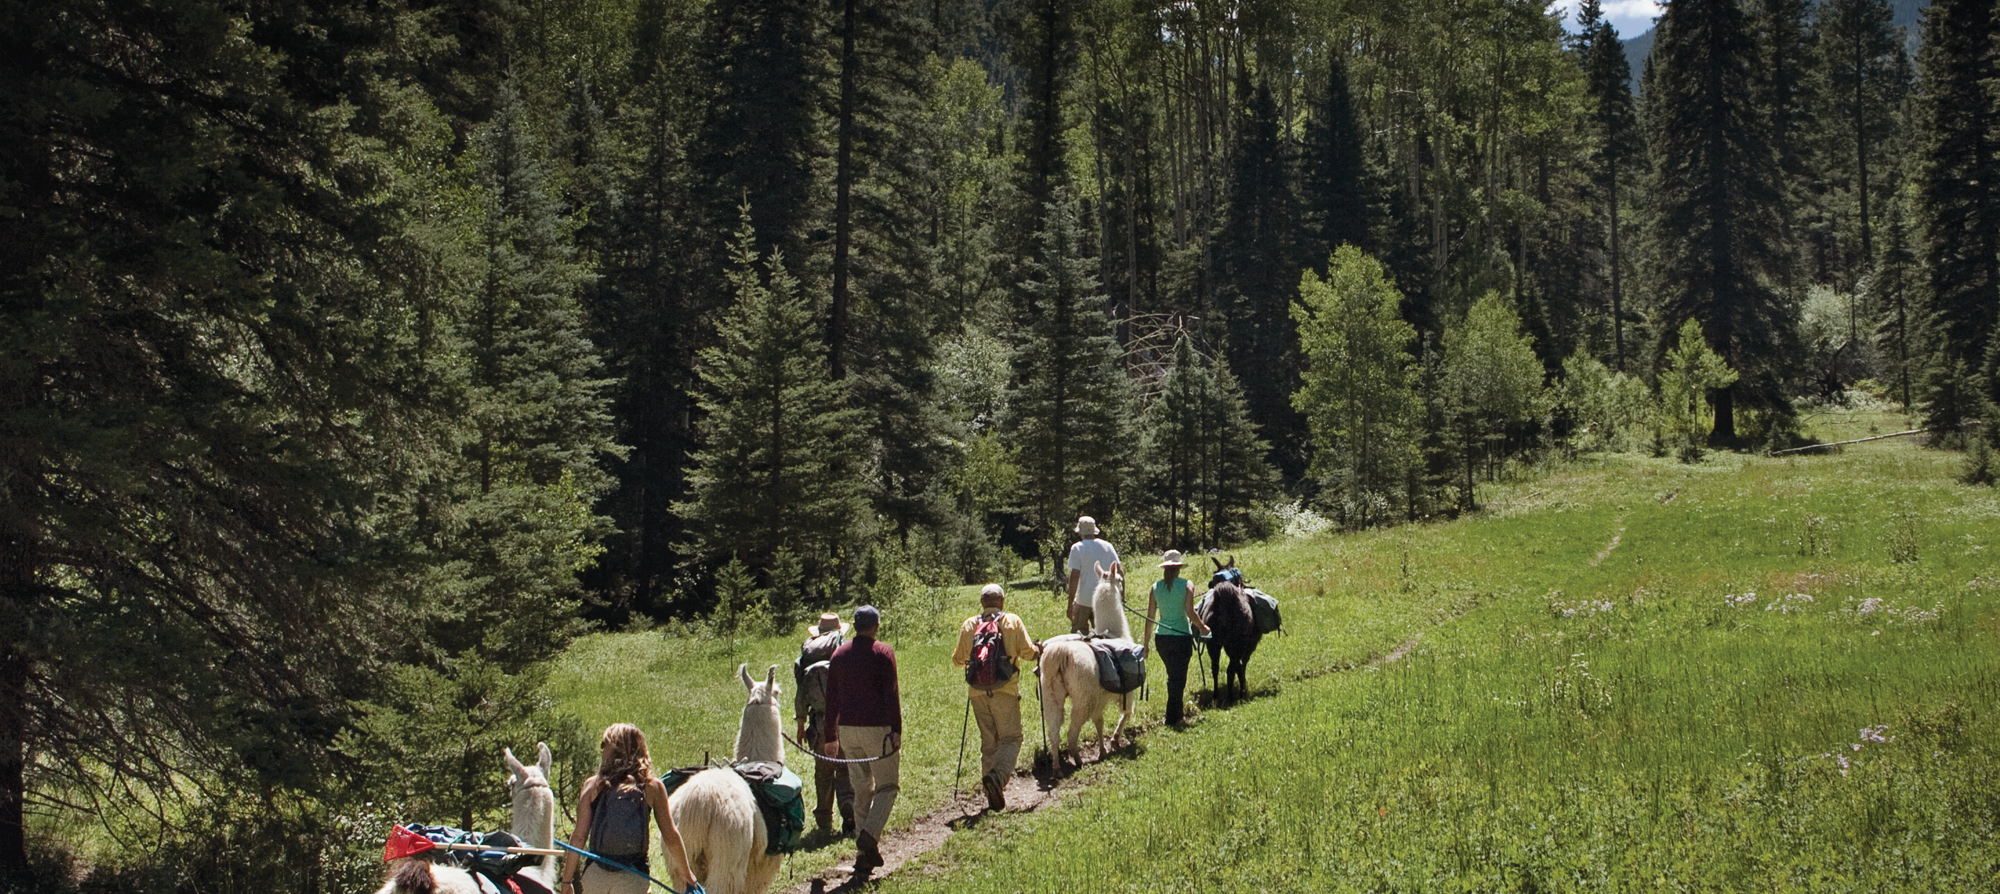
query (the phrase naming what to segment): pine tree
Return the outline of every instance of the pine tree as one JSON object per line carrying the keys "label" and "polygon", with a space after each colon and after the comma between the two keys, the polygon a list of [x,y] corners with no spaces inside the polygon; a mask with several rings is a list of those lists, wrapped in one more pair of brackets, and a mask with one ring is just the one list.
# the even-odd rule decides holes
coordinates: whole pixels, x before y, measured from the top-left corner
{"label": "pine tree", "polygon": [[470,827],[476,812],[500,806],[500,794],[479,779],[496,751],[528,729],[556,730],[562,722],[536,693],[546,676],[546,663],[581,630],[575,613],[583,595],[576,575],[595,560],[609,524],[594,508],[610,481],[600,465],[622,452],[613,442],[598,353],[588,339],[579,294],[594,278],[572,244],[577,221],[564,217],[518,92],[508,83],[500,89],[493,120],[472,136],[467,256],[473,285],[455,317],[453,339],[465,356],[464,417],[469,429],[457,469],[426,491],[426,539],[439,562],[420,584],[432,599],[424,624],[426,655],[398,673],[398,687],[372,719],[381,750],[405,756],[432,755],[434,772],[400,774],[400,789],[416,803],[431,805]]}
{"label": "pine tree", "polygon": [[1850,184],[1849,191],[1858,205],[1859,257],[1843,281],[1852,284],[1875,258],[1873,239],[1873,210],[1877,195],[1894,192],[1886,174],[1894,109],[1901,103],[1906,77],[1900,69],[1900,45],[1887,0],[1829,0],[1816,10],[1814,38],[1822,72],[1821,106],[1828,111],[1819,125],[1830,137],[1825,168]]}
{"label": "pine tree", "polygon": [[1010,226],[1015,255],[1025,257],[1039,250],[1046,229],[1055,225],[1043,222],[1044,213],[1057,202],[1056,194],[1069,186],[1063,101],[1072,79],[1077,49],[1070,5],[1066,0],[1025,0],[1014,6],[1004,25],[1009,37],[1008,58],[1023,76],[1017,92],[1019,108],[1015,120],[1020,165],[1016,180],[1019,199]]}
{"label": "pine tree", "polygon": [[1275,474],[1263,458],[1268,447],[1257,437],[1240,390],[1225,364],[1203,360],[1185,337],[1175,344],[1172,367],[1166,372],[1159,391],[1141,417],[1140,473],[1149,508],[1164,515],[1161,527],[1170,543],[1214,547],[1249,534],[1246,524],[1255,507],[1269,499],[1276,486]]}
{"label": "pine tree", "polygon": [[1313,450],[1311,472],[1324,490],[1324,500],[1341,509],[1345,524],[1359,527],[1382,519],[1374,507],[1386,507],[1418,460],[1416,444],[1422,408],[1415,389],[1414,360],[1409,350],[1417,331],[1400,317],[1401,294],[1385,277],[1380,264],[1353,245],[1335,251],[1324,279],[1310,269],[1303,274],[1298,301],[1292,307],[1306,364],[1302,386],[1293,396],[1293,404],[1311,424]]}
{"label": "pine tree", "polygon": [[708,5],[701,38],[699,92],[703,117],[691,150],[703,223],[714,233],[723,233],[743,203],[750,207],[757,253],[767,255],[774,251],[797,267],[811,260],[809,237],[823,211],[815,186],[815,160],[825,152],[820,141],[820,110],[827,68],[817,4],[798,0],[719,0]]}
{"label": "pine tree", "polygon": [[1654,194],[1660,290],[1666,323],[1698,320],[1707,340],[1742,378],[1715,396],[1715,440],[1726,443],[1736,440],[1735,407],[1739,399],[1782,420],[1791,408],[1783,387],[1788,359],[1796,356],[1790,313],[1773,284],[1783,280],[1781,175],[1766,119],[1759,112],[1751,69],[1758,55],[1737,0],[1677,0],[1660,20],[1653,58],[1657,67],[1647,93],[1655,176]]}
{"label": "pine tree", "polygon": [[1972,367],[1981,360],[2000,316],[2000,136],[2000,103],[1987,86],[2000,76],[2000,51],[1994,48],[2000,32],[1990,3],[1979,0],[1937,0],[1924,13],[1920,71],[1917,197],[1924,216],[1919,253],[1928,276],[1929,298],[1953,357]]}
{"label": "pine tree", "polygon": [[[1595,100],[1594,129],[1596,152],[1593,180],[1604,200],[1612,323],[1614,368],[1623,372],[1626,363],[1624,282],[1622,273],[1626,264],[1622,249],[1621,187],[1641,159],[1642,149],[1630,78],[1630,65],[1616,30],[1608,21],[1598,21],[1591,30],[1583,59],[1588,93]],[[1594,9],[1597,0],[1589,0],[1587,6]]]}
{"label": "pine tree", "polygon": [[594,588],[608,597],[607,618],[616,621],[633,609],[665,612],[664,598],[681,596],[668,586],[680,561],[686,531],[672,504],[687,499],[686,460],[696,447],[695,354],[713,332],[707,323],[728,295],[725,289],[705,286],[719,266],[698,213],[680,112],[684,86],[678,72],[689,64],[674,48],[669,8],[659,0],[643,0],[634,11],[632,87],[614,121],[615,137],[629,161],[615,169],[616,217],[606,228],[612,240],[600,250],[601,281],[585,295],[595,336],[615,377],[612,411],[619,424],[618,439],[630,449],[624,462],[616,466],[617,486],[604,502],[618,529],[591,578]]}
{"label": "pine tree", "polygon": [[1751,95],[1775,164],[1778,225],[1779,229],[1774,247],[1778,252],[1777,266],[1767,272],[1781,290],[1788,292],[1801,287],[1797,280],[1800,264],[1795,254],[1803,186],[1815,166],[1806,125],[1814,102],[1809,92],[1812,57],[1808,18],[1815,0],[1742,0],[1756,39],[1756,63],[1752,66]]}
{"label": "pine tree", "polygon": [[262,843],[203,872],[217,889],[253,887],[245,876],[317,865],[350,763],[340,740],[388,685],[386,669],[416,633],[401,583],[430,561],[414,535],[416,483],[449,473],[462,428],[446,327],[453,247],[427,223],[424,207],[454,121],[427,100],[472,67],[454,54],[496,36],[468,28],[460,45],[403,39],[427,28],[431,11],[398,2],[145,7],[56,1],[0,4],[0,91],[12,99],[0,113],[0,380],[0,684],[0,888],[47,891],[71,884],[68,867],[30,867],[24,808],[33,801],[65,811],[61,821],[130,819],[135,799],[160,812],[164,837],[255,802],[263,810],[236,828]]}
{"label": "pine tree", "polygon": [[1346,58],[1329,48],[1327,81],[1306,125],[1302,180],[1303,216],[1313,235],[1305,255],[1318,266],[1342,244],[1352,244],[1367,250],[1372,248],[1370,234],[1374,225],[1373,202],[1366,165],[1362,129],[1356,117],[1348,83]]}
{"label": "pine tree", "polygon": [[713,567],[733,555],[769,576],[782,548],[804,561],[807,586],[818,587],[839,576],[839,559],[851,554],[851,531],[861,512],[855,411],[848,408],[845,385],[830,378],[823,339],[813,323],[812,304],[776,254],[760,264],[755,227],[747,207],[734,240],[731,276],[737,300],[716,323],[717,343],[699,353],[704,441],[691,458],[690,499],[674,506],[690,527],[696,559]]}
{"label": "pine tree", "polygon": [[1909,246],[1901,202],[1893,202],[1890,206],[1885,245],[1868,282],[1870,304],[1876,310],[1875,345],[1888,365],[1886,378],[1890,391],[1909,413],[1915,408],[1914,389],[1923,376],[1924,353],[1919,346],[1922,334],[1932,326],[1919,292],[1920,285],[1915,257]]}
{"label": "pine tree", "polygon": [[1252,418],[1273,447],[1273,461],[1289,479],[1303,475],[1306,464],[1304,424],[1289,402],[1299,370],[1298,337],[1287,308],[1296,291],[1300,262],[1298,252],[1301,222],[1292,175],[1291,147],[1282,132],[1275,100],[1267,84],[1243,91],[1251,97],[1236,127],[1224,220],[1215,240],[1220,299],[1227,316],[1228,354],[1243,383]]}
{"label": "pine tree", "polygon": [[1038,534],[1081,514],[1110,519],[1124,503],[1123,487],[1129,466],[1132,394],[1105,311],[1105,298],[1093,273],[1094,261],[1082,255],[1077,211],[1066,190],[1058,190],[1047,211],[1039,253],[1028,265],[1024,288],[1033,294],[1023,302],[1041,311],[1023,324],[1012,353],[1012,379],[1001,430],[1021,469],[1020,500],[1032,530]]}

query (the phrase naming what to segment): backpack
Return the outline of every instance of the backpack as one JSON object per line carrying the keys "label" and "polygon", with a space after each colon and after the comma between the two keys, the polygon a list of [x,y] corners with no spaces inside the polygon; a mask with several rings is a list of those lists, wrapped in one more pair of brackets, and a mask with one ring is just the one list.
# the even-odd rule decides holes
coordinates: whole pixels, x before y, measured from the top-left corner
{"label": "backpack", "polygon": [[593,803],[589,843],[592,851],[614,859],[638,855],[643,859],[649,848],[648,825],[653,816],[642,789],[608,786],[600,790]]}
{"label": "backpack", "polygon": [[977,689],[990,692],[1003,686],[1012,679],[1018,672],[1012,660],[1006,655],[1001,615],[981,615],[975,624],[969,660],[965,674],[967,683]]}
{"label": "backpack", "polygon": [[1109,639],[1105,640],[1093,640],[1089,643],[1097,662],[1100,685],[1107,691],[1116,694],[1128,693],[1141,687],[1146,681],[1145,647],[1127,639]]}
{"label": "backpack", "polygon": [[1260,590],[1252,588],[1246,591],[1250,599],[1253,624],[1259,634],[1268,634],[1279,631],[1282,623],[1278,600]]}
{"label": "backpack", "polygon": [[812,637],[806,641],[794,666],[796,702],[795,711],[799,716],[822,715],[826,709],[826,682],[830,669],[830,658],[845,639],[840,631],[830,631]]}
{"label": "backpack", "polygon": [[[767,855],[788,854],[798,849],[804,835],[805,815],[802,779],[779,762],[744,761],[730,764],[726,767],[739,775],[749,786],[767,827]],[[708,766],[692,766],[668,771],[660,777],[670,795]]]}
{"label": "backpack", "polygon": [[753,761],[735,764],[731,767],[749,784],[767,827],[767,855],[788,854],[798,849],[804,833],[805,819],[802,778],[778,763]]}

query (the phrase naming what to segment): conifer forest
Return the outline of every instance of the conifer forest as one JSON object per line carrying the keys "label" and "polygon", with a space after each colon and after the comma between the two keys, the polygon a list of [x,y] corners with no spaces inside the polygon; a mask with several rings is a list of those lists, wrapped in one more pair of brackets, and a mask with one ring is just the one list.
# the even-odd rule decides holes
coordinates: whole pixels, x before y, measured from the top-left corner
{"label": "conifer forest", "polygon": [[1986,419],[2000,392],[2000,6],[1972,0],[1668,0],[1639,65],[1595,0],[1567,10],[1528,0],[0,0],[0,889],[342,890],[376,847],[373,792],[399,790],[453,823],[502,805],[489,782],[501,742],[590,742],[539,696],[551,660],[585,630],[679,622],[790,630],[822,610],[1035,570],[1052,580],[1078,515],[1094,516],[1123,553],[1231,548],[1308,511],[1350,531],[1474,512],[1486,483],[1577,452],[1616,448],[1684,458],[1799,445],[1801,409],[1863,391],[1907,407],[1939,445],[1987,458],[2000,437]]}

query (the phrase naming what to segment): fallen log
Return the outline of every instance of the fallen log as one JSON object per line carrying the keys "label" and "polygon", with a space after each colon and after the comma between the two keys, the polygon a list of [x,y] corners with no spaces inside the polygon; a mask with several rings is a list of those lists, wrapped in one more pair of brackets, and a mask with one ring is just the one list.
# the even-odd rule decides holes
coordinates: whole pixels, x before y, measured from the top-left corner
{"label": "fallen log", "polygon": [[1864,442],[1923,433],[1930,431],[1926,429],[1917,429],[1893,433],[1878,435],[1864,438],[1792,448],[1769,452],[1769,457],[1818,449],[1836,447]]}

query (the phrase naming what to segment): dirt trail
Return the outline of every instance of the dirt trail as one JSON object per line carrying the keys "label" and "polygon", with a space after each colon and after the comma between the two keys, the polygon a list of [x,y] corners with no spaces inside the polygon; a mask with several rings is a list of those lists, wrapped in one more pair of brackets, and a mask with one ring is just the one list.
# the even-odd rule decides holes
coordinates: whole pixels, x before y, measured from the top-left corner
{"label": "dirt trail", "polygon": [[[952,834],[1007,815],[1033,812],[1081,789],[1078,784],[1062,785],[1082,768],[1053,771],[1039,767],[1034,771],[1017,771],[1005,788],[1006,809],[998,814],[985,811],[985,797],[975,781],[957,800],[922,816],[908,828],[891,830],[879,844],[884,864],[859,875],[854,870],[852,840],[834,846],[846,848],[841,862],[814,876],[805,877],[779,890],[787,894],[822,894],[863,890],[871,882],[889,876],[913,859],[941,847]],[[1385,665],[1402,659],[1419,644],[1421,633],[1387,653],[1347,669]],[[1086,746],[1080,760],[1085,767],[1106,757],[1093,746]],[[816,849],[835,839],[823,832],[812,832],[805,844]],[[1145,732],[1145,726],[1127,730],[1127,736]]]}

